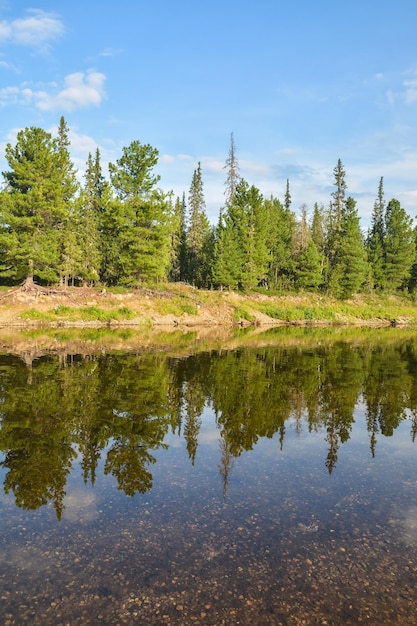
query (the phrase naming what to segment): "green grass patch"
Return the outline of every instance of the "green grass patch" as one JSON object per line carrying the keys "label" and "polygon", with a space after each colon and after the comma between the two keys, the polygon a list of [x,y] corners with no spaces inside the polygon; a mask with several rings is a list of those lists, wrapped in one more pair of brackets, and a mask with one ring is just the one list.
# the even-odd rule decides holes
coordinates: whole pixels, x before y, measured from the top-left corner
{"label": "green grass patch", "polygon": [[265,305],[261,305],[259,308],[260,311],[273,319],[276,319],[284,321],[291,321],[295,319],[294,312],[293,310],[283,308],[283,307],[270,303]]}
{"label": "green grass patch", "polygon": [[114,310],[106,310],[94,305],[90,306],[86,306],[79,309],[80,318],[87,321],[94,321],[109,322],[113,320],[127,319],[133,317],[133,314],[128,307],[122,307],[118,309]]}
{"label": "green grass patch", "polygon": [[21,313],[20,317],[24,319],[32,319],[37,320],[48,321],[51,317],[46,313],[32,308],[28,310]]}
{"label": "green grass patch", "polygon": [[189,302],[183,302],[183,299],[179,297],[167,300],[161,300],[155,302],[154,310],[161,315],[171,315],[180,316],[183,314],[194,315],[198,315],[198,308],[193,304]]}
{"label": "green grass patch", "polygon": [[104,322],[108,322],[114,320],[123,320],[135,318],[135,314],[128,306],[122,306],[116,309],[103,309],[95,305],[80,307],[80,308],[63,305],[57,305],[41,318],[50,320],[57,317],[62,319],[71,320],[99,321]]}
{"label": "green grass patch", "polygon": [[54,315],[59,316],[67,316],[73,314],[76,310],[72,307],[71,307],[64,305],[58,305],[51,311]]}
{"label": "green grass patch", "polygon": [[250,313],[245,307],[241,306],[236,306],[234,312],[234,316],[237,321],[245,320],[246,321],[251,322],[255,321],[256,317],[256,316]]}

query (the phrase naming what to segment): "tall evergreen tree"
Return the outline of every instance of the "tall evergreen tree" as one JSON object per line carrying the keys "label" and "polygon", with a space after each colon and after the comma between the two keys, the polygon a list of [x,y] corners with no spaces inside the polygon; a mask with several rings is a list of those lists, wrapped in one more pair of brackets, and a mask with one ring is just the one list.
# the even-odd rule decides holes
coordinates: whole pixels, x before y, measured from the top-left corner
{"label": "tall evergreen tree", "polygon": [[347,187],[345,180],[345,170],[339,158],[337,164],[333,171],[334,175],[334,184],[336,188],[331,195],[332,197],[326,217],[326,244],[325,248],[326,258],[326,270],[327,274],[325,278],[326,285],[330,282],[333,270],[336,264],[338,256],[341,236],[342,224],[342,219],[344,214],[345,204],[345,194]]}
{"label": "tall evergreen tree", "polygon": [[295,238],[294,253],[294,257],[295,267],[294,271],[295,279],[295,286],[299,289],[316,289],[320,284],[322,279],[321,272],[321,258],[311,234],[311,229],[308,223],[307,214],[307,208],[305,204],[301,206],[301,218],[298,227],[298,231]]}
{"label": "tall evergreen tree", "polygon": [[109,206],[105,217],[107,236],[113,238],[108,246],[117,257],[118,270],[113,279],[125,284],[134,286],[144,281],[153,280],[166,280],[170,261],[170,235],[172,208],[167,196],[155,186],[160,178],[152,173],[158,159],[158,151],[148,144],[143,145],[137,140],[123,149],[123,155],[115,164],[109,163],[110,178],[117,196],[116,201]]}
{"label": "tall evergreen tree", "polygon": [[291,197],[290,190],[289,179],[287,179],[286,182],[286,188],[284,201],[284,205],[288,212],[290,210],[291,204]]}
{"label": "tall evergreen tree", "polygon": [[265,207],[268,217],[268,225],[267,242],[270,253],[268,276],[268,282],[269,286],[275,289],[285,287],[290,287],[294,281],[294,272],[295,268],[293,254],[294,240],[296,232],[296,219],[295,215],[291,210],[286,208],[278,199],[271,196],[271,198],[265,201]]}
{"label": "tall evergreen tree", "polygon": [[101,220],[103,212],[103,206],[109,194],[109,186],[102,173],[100,151],[97,147],[94,159],[89,152],[84,176],[85,180],[84,188],[80,197],[79,222],[79,231],[81,254],[79,265],[79,277],[82,282],[94,283],[100,279],[101,266],[103,258],[103,241],[101,229]]}
{"label": "tall evergreen tree", "polygon": [[187,280],[187,264],[186,219],[186,209],[185,194],[183,194],[182,201],[178,196],[174,205],[173,218],[173,225],[171,239],[171,265],[169,279],[174,282]]}
{"label": "tall evergreen tree", "polygon": [[5,188],[1,195],[1,222],[0,245],[2,261],[2,274],[17,280],[25,279],[30,283],[34,277],[50,283],[56,283],[62,274],[62,252],[64,237],[72,211],[71,204],[76,188],[73,182],[66,146],[60,146],[57,140],[49,133],[38,127],[30,127],[18,132],[16,146],[6,145],[6,158],[11,170],[4,172]]}
{"label": "tall evergreen tree", "polygon": [[69,150],[70,143],[69,136],[69,129],[64,117],[62,116],[60,120],[57,133],[56,148],[58,154],[59,168],[61,172],[63,191],[64,199],[67,201],[71,201],[79,190],[79,185],[77,181],[76,174]]}
{"label": "tall evergreen tree", "polygon": [[214,250],[213,265],[212,273],[215,286],[222,288],[238,289],[241,283],[242,269],[244,261],[244,257],[239,235],[239,230],[234,222],[233,216],[228,212],[221,221],[218,228]]}
{"label": "tall evergreen tree", "polygon": [[344,205],[341,220],[340,241],[330,281],[330,287],[333,294],[338,297],[345,298],[351,297],[354,293],[360,289],[366,279],[368,271],[366,255],[363,238],[360,228],[360,221],[356,207],[356,202],[352,197],[348,197]]}
{"label": "tall evergreen tree", "polygon": [[263,197],[258,189],[254,186],[249,187],[243,179],[239,184],[236,191],[235,204],[241,207],[244,218],[244,235],[241,239],[240,244],[242,247],[244,255],[244,261],[242,269],[241,284],[242,288],[248,290],[253,289],[262,284],[266,285],[270,259],[270,250],[268,244],[268,214],[266,210]]}
{"label": "tall evergreen tree", "polygon": [[318,205],[318,203],[314,204],[312,219],[311,217],[311,236],[317,248],[320,253],[324,254],[325,250],[326,242],[326,233],[325,224],[324,207]]}
{"label": "tall evergreen tree", "polygon": [[385,206],[383,184],[383,177],[381,177],[378,188],[378,196],[374,204],[371,222],[371,227],[368,235],[366,244],[371,273],[372,288],[381,289],[385,286],[385,271],[384,267],[385,263]]}
{"label": "tall evergreen tree", "polygon": [[188,255],[187,269],[189,281],[199,287],[207,286],[209,278],[209,259],[207,255],[210,236],[210,224],[206,214],[203,184],[201,168],[201,164],[199,162],[197,167],[194,171],[189,192],[188,205],[187,251]]}
{"label": "tall evergreen tree", "polygon": [[332,204],[333,215],[334,217],[333,222],[334,228],[339,229],[341,226],[342,219],[345,203],[345,194],[347,187],[345,180],[345,176],[346,174],[340,158],[333,171],[335,179],[334,185],[336,186],[336,190],[331,194],[333,199]]}
{"label": "tall evergreen tree", "polygon": [[392,291],[407,288],[412,269],[416,256],[412,224],[412,220],[401,206],[399,200],[393,199],[387,205],[385,216],[385,281],[387,288]]}
{"label": "tall evergreen tree", "polygon": [[67,205],[69,217],[64,223],[61,234],[61,248],[60,281],[61,285],[67,285],[70,279],[74,285],[75,280],[80,274],[82,254],[83,255],[81,242],[83,241],[81,233],[82,229],[79,211],[81,206],[80,202],[74,202],[75,196],[79,190],[79,184],[76,178],[76,173],[71,158],[69,150],[70,144],[69,133],[69,129],[64,117],[61,116],[58,128],[56,142],[56,147],[59,165],[58,165],[62,178],[63,195]]}
{"label": "tall evergreen tree", "polygon": [[98,213],[102,210],[101,202],[106,190],[108,184],[102,172],[101,159],[101,154],[99,148],[97,147],[94,158],[92,156],[91,151],[88,155],[85,174],[85,191],[88,204],[92,207],[95,212]]}
{"label": "tall evergreen tree", "polygon": [[226,207],[232,206],[234,202],[236,191],[240,178],[238,161],[236,155],[236,150],[233,131],[230,138],[230,147],[228,156],[224,168],[227,172],[227,176],[225,184],[226,188],[225,190],[226,200]]}

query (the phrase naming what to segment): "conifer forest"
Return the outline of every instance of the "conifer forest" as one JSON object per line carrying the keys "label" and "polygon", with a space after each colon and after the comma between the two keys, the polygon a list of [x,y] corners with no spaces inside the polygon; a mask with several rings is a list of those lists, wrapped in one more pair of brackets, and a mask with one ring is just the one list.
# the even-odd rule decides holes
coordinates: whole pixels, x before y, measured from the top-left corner
{"label": "conifer forest", "polygon": [[158,162],[158,151],[150,145],[134,141],[122,151],[120,158],[109,165],[109,180],[103,175],[100,150],[88,155],[83,182],[79,182],[70,154],[69,130],[65,119],[61,117],[56,137],[39,127],[28,127],[18,133],[15,145],[7,144],[5,153],[8,169],[4,171],[0,205],[0,282],[6,285],[34,282],[45,285],[91,285],[137,287],[145,283],[184,282],[205,289],[255,290],[261,288],[270,292],[313,291],[329,294],[337,298],[347,298],[358,292],[413,293],[417,283],[416,230],[410,217],[395,198],[385,200],[382,176],[376,183],[375,200],[370,227],[366,233],[361,228],[356,200],[347,193],[346,173],[340,158],[334,169],[334,190],[326,207],[315,203],[310,216],[305,204],[296,214],[291,205],[290,180],[286,185],[285,198],[265,197],[260,190],[240,176],[233,134],[225,164],[225,196],[216,224],[212,226],[206,214],[203,174],[200,163],[194,171],[188,188],[180,198],[161,190],[154,169]]}

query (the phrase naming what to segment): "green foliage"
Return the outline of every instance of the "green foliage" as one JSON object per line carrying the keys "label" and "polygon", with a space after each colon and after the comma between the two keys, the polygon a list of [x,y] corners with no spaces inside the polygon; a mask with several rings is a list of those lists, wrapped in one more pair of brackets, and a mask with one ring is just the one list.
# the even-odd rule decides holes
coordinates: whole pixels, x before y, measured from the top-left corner
{"label": "green foliage", "polygon": [[110,182],[102,174],[100,150],[88,154],[84,187],[80,188],[70,156],[69,128],[61,116],[56,137],[39,127],[28,127],[18,133],[15,145],[7,144],[5,154],[9,169],[3,173],[4,187],[0,194],[0,276],[9,284],[37,280],[44,283],[134,288],[149,283],[159,284],[168,281],[185,281],[200,288],[216,287],[249,291],[264,289],[269,293],[318,290],[345,299],[362,290],[396,292],[415,291],[417,282],[416,242],[411,219],[394,198],[385,206],[383,180],[381,176],[365,248],[354,199],[346,197],[345,170],[340,158],[334,170],[334,190],[327,210],[315,203],[311,222],[307,224],[307,206],[299,223],[291,209],[291,197],[288,178],[283,202],[274,197],[264,198],[260,190],[240,178],[233,133],[226,165],[226,202],[220,213],[217,228],[211,226],[206,213],[201,164],[194,170],[186,206],[185,194],[173,204],[172,195],[157,188],[160,178],[154,172],[158,159],[158,150],[136,140],[123,148],[121,158],[109,164]]}
{"label": "green foliage", "polygon": [[107,282],[114,284],[120,283],[129,286],[136,286],[148,280],[166,280],[170,263],[170,242],[172,214],[172,206],[166,194],[154,188],[160,177],[152,175],[152,170],[157,162],[158,151],[147,144],[143,146],[137,141],[133,141],[123,152],[123,156],[114,164],[109,164],[110,178],[117,195],[116,199],[110,200],[104,208],[101,218],[101,228],[105,241],[103,248],[103,274]]}
{"label": "green foliage", "polygon": [[186,252],[186,269],[185,274],[188,281],[193,284],[199,287],[207,287],[210,282],[210,261],[212,257],[212,238],[210,224],[206,214],[201,167],[199,162],[197,168],[194,172],[189,192],[189,198],[185,245],[184,248]]}
{"label": "green foliage", "polygon": [[366,255],[363,239],[359,223],[359,219],[356,208],[356,203],[350,196],[343,205],[340,228],[340,237],[337,249],[337,254],[334,260],[330,280],[330,287],[331,291],[336,297],[344,299],[350,297],[357,292],[365,281],[368,271]]}
{"label": "green foliage", "polygon": [[241,306],[236,306],[234,311],[234,315],[235,319],[239,321],[244,320],[250,322],[251,322],[255,321],[256,317],[256,316],[248,311],[245,307]]}
{"label": "green foliage", "polygon": [[193,304],[188,302],[184,302],[182,298],[174,298],[167,300],[162,300],[156,303],[155,309],[159,314],[166,315],[170,314],[180,316],[184,313],[190,315],[198,315],[198,308]]}
{"label": "green foliage", "polygon": [[46,312],[43,312],[33,308],[21,313],[20,317],[24,319],[29,319],[47,321],[53,321],[55,317],[67,320],[81,320],[88,321],[109,322],[113,320],[129,320],[135,318],[135,313],[129,307],[123,306],[116,309],[103,309],[94,305],[79,307],[72,307],[65,305],[58,305]]}
{"label": "green foliage", "polygon": [[67,150],[64,129],[60,128],[62,136],[57,140],[40,128],[32,127],[18,132],[16,146],[6,145],[6,157],[10,170],[3,173],[6,185],[5,189],[1,194],[1,217],[0,246],[2,262],[0,269],[5,276],[10,276],[17,280],[35,276],[47,282],[57,282],[62,274],[62,254],[72,202],[77,188]]}
{"label": "green foliage", "polygon": [[23,319],[44,320],[45,321],[50,319],[50,317],[47,313],[40,311],[40,310],[32,308],[28,310],[21,313],[20,316]]}
{"label": "green foliage", "polygon": [[105,310],[99,307],[93,305],[89,306],[82,307],[78,309],[78,313],[81,319],[86,320],[96,320],[104,322],[115,320],[126,319],[130,319],[134,317],[134,313],[127,307],[122,307],[118,309],[114,310]]}
{"label": "green foliage", "polygon": [[401,206],[399,200],[393,199],[388,203],[385,215],[385,263],[384,270],[387,289],[391,291],[407,289],[412,267],[416,258],[416,251],[412,226],[412,220]]}
{"label": "green foliage", "polygon": [[[411,438],[416,438],[417,397],[416,393],[417,347],[415,332],[388,330],[342,332],[322,330],[276,329],[257,338],[258,346],[228,350],[201,349],[182,359],[171,358],[162,351],[140,354],[118,352],[42,356],[27,367],[23,359],[10,355],[1,355],[2,387],[2,409],[0,423],[1,466],[6,494],[13,494],[17,506],[32,511],[51,503],[59,520],[64,514],[66,483],[71,471],[80,464],[84,482],[94,485],[99,469],[114,477],[118,488],[130,497],[151,490],[153,483],[152,469],[157,461],[157,451],[166,448],[165,437],[172,432],[183,437],[190,463],[195,463],[201,438],[202,413],[209,402],[212,407],[222,443],[221,476],[226,490],[232,460],[256,446],[260,439],[278,436],[282,447],[289,425],[305,423],[307,428],[322,437],[326,444],[322,462],[330,474],[335,471],[342,446],[350,440],[356,405],[360,401],[369,438],[370,455],[374,455],[378,438],[392,436],[401,423],[408,421]],[[105,334],[100,330],[82,334],[101,341]],[[185,343],[181,332],[177,337],[176,349]]]}

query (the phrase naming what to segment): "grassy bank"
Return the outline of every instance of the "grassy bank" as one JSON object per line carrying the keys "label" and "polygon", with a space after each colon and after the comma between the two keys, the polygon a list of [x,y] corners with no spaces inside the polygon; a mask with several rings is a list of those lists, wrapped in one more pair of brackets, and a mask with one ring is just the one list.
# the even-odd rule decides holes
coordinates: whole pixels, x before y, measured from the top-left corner
{"label": "grassy bank", "polygon": [[153,288],[144,288],[136,290],[104,290],[68,288],[64,290],[37,289],[26,291],[19,289],[3,289],[0,298],[0,326],[92,326],[96,325],[153,327],[160,325],[176,327],[181,326],[242,326],[287,325],[392,325],[417,323],[417,306],[409,299],[392,296],[360,295],[351,300],[339,301],[329,297],[309,293],[299,294],[272,295],[263,293],[244,294],[227,291],[205,291],[181,284],[169,284]]}

